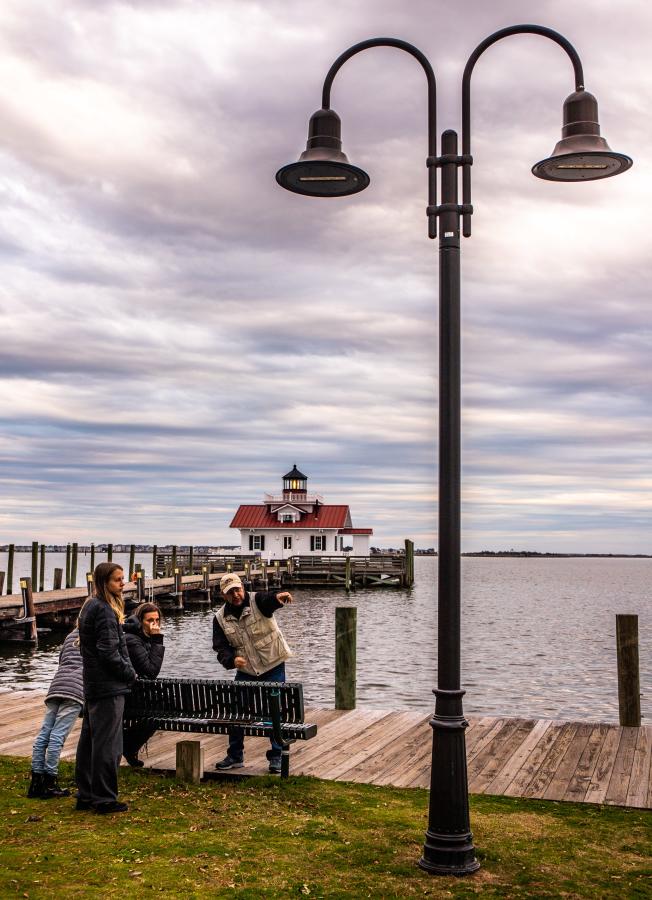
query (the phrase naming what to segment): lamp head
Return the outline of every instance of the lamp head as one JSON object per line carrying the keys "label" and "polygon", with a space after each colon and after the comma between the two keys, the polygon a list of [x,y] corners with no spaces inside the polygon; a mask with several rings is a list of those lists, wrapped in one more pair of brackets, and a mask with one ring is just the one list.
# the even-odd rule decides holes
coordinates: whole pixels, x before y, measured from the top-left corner
{"label": "lamp head", "polygon": [[370,182],[369,176],[361,169],[350,164],[341,149],[341,123],[338,115],[332,109],[320,109],[312,115],[309,125],[309,132],[306,150],[301,155],[298,162],[289,164],[281,168],[276,174],[276,180],[282,187],[293,192],[310,196],[322,197],[345,196],[356,193],[366,188]]}
{"label": "lamp head", "polygon": [[580,181],[601,179],[622,173],[632,166],[632,160],[628,156],[612,151],[604,138],[600,136],[597,99],[587,91],[581,90],[573,93],[564,101],[562,138],[556,145],[550,158],[540,161],[531,169],[534,175],[543,179],[555,181]]}

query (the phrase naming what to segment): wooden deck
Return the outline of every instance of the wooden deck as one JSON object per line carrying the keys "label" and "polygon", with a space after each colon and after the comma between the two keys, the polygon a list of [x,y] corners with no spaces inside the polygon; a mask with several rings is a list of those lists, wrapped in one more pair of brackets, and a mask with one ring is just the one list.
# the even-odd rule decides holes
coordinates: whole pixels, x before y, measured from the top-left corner
{"label": "wooden deck", "polygon": [[[486,716],[472,716],[467,734],[467,754],[470,793],[652,808],[652,726],[624,727],[610,724]],[[314,708],[307,711],[306,720],[318,723],[319,733],[312,741],[292,745],[291,772],[326,779],[408,787],[428,788],[432,740],[428,715],[408,710],[397,711],[358,709],[351,712]],[[0,693],[0,755],[28,756],[44,712],[42,693],[31,691]],[[150,740],[146,765],[157,770],[174,770],[176,741],[200,735],[158,734]],[[265,752],[269,745],[264,739],[247,738],[246,767],[236,773],[255,775],[266,772]],[[207,774],[214,773],[214,764],[226,754],[226,736],[201,736]],[[73,759],[80,723],[76,724],[64,750],[63,759]]]}

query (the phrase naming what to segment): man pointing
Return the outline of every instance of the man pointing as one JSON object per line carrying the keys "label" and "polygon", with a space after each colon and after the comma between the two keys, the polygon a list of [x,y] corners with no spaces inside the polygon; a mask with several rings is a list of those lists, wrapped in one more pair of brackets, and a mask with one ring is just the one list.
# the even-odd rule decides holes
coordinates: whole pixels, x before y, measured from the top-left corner
{"label": "man pointing", "polygon": [[[275,611],[292,602],[292,595],[286,591],[249,592],[245,590],[239,575],[227,574],[220,579],[220,590],[226,601],[213,618],[213,648],[217,654],[218,661],[227,669],[236,669],[235,681],[285,681],[285,660],[293,655],[280,630],[274,616]],[[219,771],[242,767],[244,756],[244,736],[238,728],[230,733],[227,756],[215,765]],[[270,737],[271,748],[267,753],[270,773],[281,773],[281,747]]]}

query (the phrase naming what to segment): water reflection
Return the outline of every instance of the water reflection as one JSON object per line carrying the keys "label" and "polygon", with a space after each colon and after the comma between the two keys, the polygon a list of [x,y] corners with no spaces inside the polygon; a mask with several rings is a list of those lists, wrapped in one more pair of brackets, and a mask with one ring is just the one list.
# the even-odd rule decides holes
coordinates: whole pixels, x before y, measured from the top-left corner
{"label": "water reflection", "polygon": [[[642,715],[651,716],[652,675],[649,664],[652,629],[645,612],[649,609],[652,560],[541,559],[463,559],[464,604],[462,662],[466,713],[522,715],[610,721],[618,720],[615,645],[615,613],[639,612]],[[433,709],[432,689],[436,681],[436,559],[416,558],[416,584],[412,590],[361,589],[348,597],[343,591],[295,592],[295,603],[276,614],[296,655],[288,664],[289,677],[303,682],[308,702],[331,707],[334,696],[334,630],[336,606],[352,605],[358,608],[358,705],[368,707]],[[162,674],[226,677],[211,648],[212,610],[200,609],[166,617],[166,654]],[[0,688],[46,688],[56,667],[61,636],[45,638],[37,651],[0,644]]]}

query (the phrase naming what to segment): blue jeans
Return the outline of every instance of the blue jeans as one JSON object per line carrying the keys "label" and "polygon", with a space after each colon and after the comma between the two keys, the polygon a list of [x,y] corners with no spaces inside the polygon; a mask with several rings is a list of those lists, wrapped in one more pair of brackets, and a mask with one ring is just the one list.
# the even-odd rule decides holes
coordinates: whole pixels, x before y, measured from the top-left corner
{"label": "blue jeans", "polygon": [[[285,668],[285,663],[283,662],[262,675],[258,676],[251,675],[240,670],[236,672],[234,681],[283,682],[286,680]],[[244,736],[240,730],[230,732],[229,739],[228,754],[231,759],[242,761],[244,756]],[[280,760],[282,750],[281,746],[270,737],[271,748],[266,755],[269,760]]]}
{"label": "blue jeans", "polygon": [[40,730],[33,744],[32,759],[32,770],[37,773],[45,773],[56,776],[58,772],[58,765],[61,752],[66,739],[79,715],[83,705],[75,700],[61,699],[46,700],[46,713]]}

